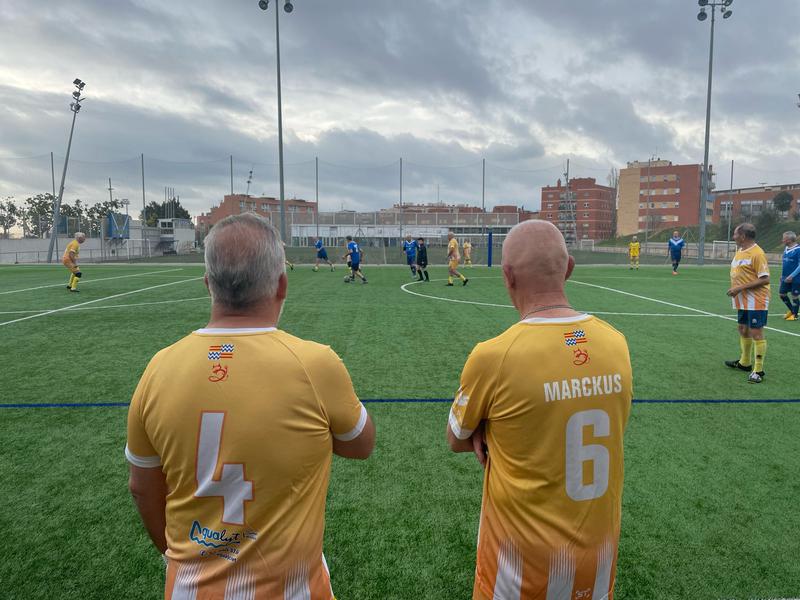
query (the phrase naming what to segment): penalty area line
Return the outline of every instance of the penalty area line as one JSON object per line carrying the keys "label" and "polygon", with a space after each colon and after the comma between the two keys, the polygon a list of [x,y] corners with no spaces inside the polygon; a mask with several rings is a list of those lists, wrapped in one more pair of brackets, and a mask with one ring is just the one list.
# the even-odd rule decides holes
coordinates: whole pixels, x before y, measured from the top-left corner
{"label": "penalty area line", "polygon": [[104,297],[96,299],[75,305],[71,305],[16,319],[4,322],[0,322],[0,327],[16,323],[65,311],[75,310],[80,307],[112,299],[126,296],[151,290],[202,279],[202,277],[198,277],[194,279],[183,280],[161,284]]}

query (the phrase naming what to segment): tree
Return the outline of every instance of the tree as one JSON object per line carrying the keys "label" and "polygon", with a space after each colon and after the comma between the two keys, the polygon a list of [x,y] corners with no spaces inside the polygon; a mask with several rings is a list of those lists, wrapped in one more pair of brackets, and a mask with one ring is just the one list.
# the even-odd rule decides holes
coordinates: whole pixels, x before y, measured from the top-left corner
{"label": "tree", "polygon": [[168,218],[167,215],[176,218],[191,219],[189,212],[181,205],[179,199],[175,199],[162,203],[158,203],[152,200],[145,208],[144,213],[140,212],[140,217],[148,227],[156,227],[158,219]]}
{"label": "tree", "polygon": [[775,210],[782,214],[786,214],[790,209],[793,199],[792,194],[787,191],[780,191],[773,197],[772,202],[773,206]]}
{"label": "tree", "polygon": [[9,230],[18,223],[19,209],[13,201],[13,197],[7,197],[5,201],[0,202],[0,227],[3,231],[2,238],[8,238]]}
{"label": "tree", "polygon": [[102,231],[102,227],[101,223],[103,219],[107,218],[108,214],[116,211],[120,209],[122,205],[118,200],[106,200],[90,206],[84,212],[88,226],[82,226],[90,231],[85,231],[86,235],[95,234],[100,235]]}
{"label": "tree", "polygon": [[42,237],[52,228],[53,220],[53,208],[54,198],[52,194],[48,193],[43,193],[26,199],[23,207],[20,211],[20,223],[22,226],[25,237]]}
{"label": "tree", "polygon": [[766,208],[761,211],[755,220],[757,229],[760,231],[764,231],[769,229],[777,223],[780,219],[780,214],[775,210],[771,208]]}

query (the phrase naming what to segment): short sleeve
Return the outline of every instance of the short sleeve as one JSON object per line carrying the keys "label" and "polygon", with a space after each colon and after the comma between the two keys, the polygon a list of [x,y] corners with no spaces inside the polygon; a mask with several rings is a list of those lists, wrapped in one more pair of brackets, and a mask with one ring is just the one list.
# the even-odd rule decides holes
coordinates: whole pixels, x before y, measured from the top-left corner
{"label": "short sleeve", "polygon": [[146,371],[135,390],[128,412],[127,431],[127,443],[125,449],[125,456],[130,463],[140,468],[153,468],[161,466],[161,460],[154,448],[146,432],[142,418],[142,408]]}
{"label": "short sleeve", "polygon": [[331,432],[335,439],[342,441],[352,441],[362,433],[367,422],[367,411],[355,393],[350,376],[343,362],[331,349],[327,348],[326,354],[321,362],[314,366],[312,379],[315,389],[328,419]]}
{"label": "short sleeve", "polygon": [[449,419],[450,429],[458,439],[464,440],[469,438],[482,420],[488,418],[491,401],[494,394],[494,365],[475,349],[469,357],[463,370],[459,387],[450,410]]}
{"label": "short sleeve", "polygon": [[754,257],[753,262],[753,266],[759,278],[765,276],[769,276],[770,274],[768,263],[766,257],[765,253],[757,253]]}

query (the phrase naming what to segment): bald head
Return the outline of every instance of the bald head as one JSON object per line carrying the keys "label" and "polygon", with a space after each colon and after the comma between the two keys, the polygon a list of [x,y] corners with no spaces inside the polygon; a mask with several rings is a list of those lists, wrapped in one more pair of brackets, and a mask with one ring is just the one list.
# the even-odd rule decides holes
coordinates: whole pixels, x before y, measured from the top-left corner
{"label": "bald head", "polygon": [[520,294],[563,292],[565,281],[571,272],[574,263],[568,253],[563,236],[559,230],[550,222],[541,220],[531,220],[520,223],[511,229],[503,245],[503,255],[502,259],[503,269],[509,291],[515,288]]}

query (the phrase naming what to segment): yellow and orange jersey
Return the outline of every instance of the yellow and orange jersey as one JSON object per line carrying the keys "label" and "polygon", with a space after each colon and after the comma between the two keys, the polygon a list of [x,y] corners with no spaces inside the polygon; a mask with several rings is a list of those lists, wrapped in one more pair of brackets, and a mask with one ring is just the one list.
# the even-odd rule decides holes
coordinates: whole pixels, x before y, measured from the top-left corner
{"label": "yellow and orange jersey", "polygon": [[148,365],[134,394],[128,416],[127,460],[144,469],[161,466],[168,484],[166,512],[169,562],[165,598],[301,598],[309,600],[331,600],[333,595],[323,553],[324,512],[332,457],[332,438],[349,441],[362,433],[368,414],[356,396],[345,365],[329,347],[299,339],[277,329],[200,329],[158,353]]}
{"label": "yellow and orange jersey", "polygon": [[477,554],[476,587],[489,598],[600,598],[613,597],[623,481],[623,436],[632,402],[632,373],[625,336],[594,316],[585,315],[568,319],[528,319],[513,326],[496,338],[477,345],[467,360],[449,418],[450,428],[459,439],[466,439],[484,421],[488,456],[485,472]]}
{"label": "yellow and orange jersey", "polygon": [[448,259],[451,261],[455,261],[460,259],[459,249],[459,245],[457,240],[458,239],[454,238],[448,241]]}
{"label": "yellow and orange jersey", "polygon": [[472,246],[470,242],[466,241],[462,244],[463,250],[465,256],[469,256],[471,252]]}
{"label": "yellow and orange jersey", "polygon": [[[73,260],[76,262],[79,256],[80,246],[79,242],[76,240],[71,240],[67,245],[65,249],[64,253],[62,257],[62,262]],[[70,258],[70,253],[74,253],[74,257]]]}
{"label": "yellow and orange jersey", "polygon": [[638,242],[630,242],[629,245],[629,256],[634,257],[635,257],[639,256],[640,252],[640,242],[636,241]]}
{"label": "yellow and orange jersey", "polygon": [[[770,275],[767,259],[765,254],[758,244],[754,245],[746,250],[738,249],[731,263],[730,277],[731,281],[731,287],[737,286],[755,281],[761,277]],[[740,310],[768,310],[770,294],[770,286],[768,284],[760,287],[743,291],[731,298],[733,307]]]}

